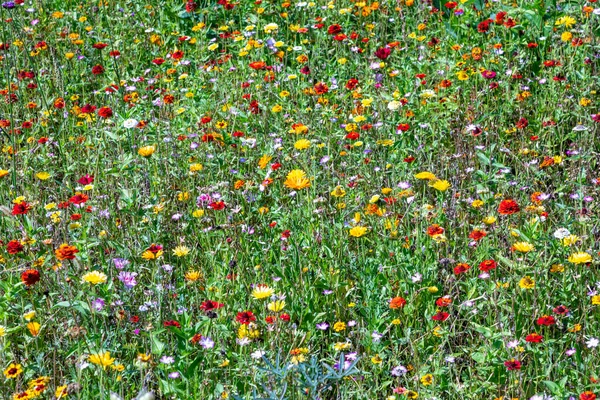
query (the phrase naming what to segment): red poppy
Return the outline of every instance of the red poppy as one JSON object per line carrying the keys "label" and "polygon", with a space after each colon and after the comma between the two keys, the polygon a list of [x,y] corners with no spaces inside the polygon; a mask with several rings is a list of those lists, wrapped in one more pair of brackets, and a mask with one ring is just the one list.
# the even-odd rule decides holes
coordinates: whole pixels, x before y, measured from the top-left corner
{"label": "red poppy", "polygon": [[77,181],[78,183],[82,185],[86,185],[90,184],[94,182],[94,176],[92,175],[86,174]]}
{"label": "red poppy", "polygon": [[537,319],[536,323],[541,326],[551,326],[557,323],[554,317],[552,316],[545,315]]}
{"label": "red poppy", "polygon": [[464,263],[460,263],[455,266],[453,272],[457,275],[467,272],[471,267],[468,264]]}
{"label": "red poppy", "polygon": [[596,400],[597,396],[592,392],[591,391],[588,391],[581,393],[579,397],[580,400]]}
{"label": "red poppy", "polygon": [[152,63],[156,65],[160,65],[164,63],[165,61],[165,59],[161,58],[157,58],[153,60]]}
{"label": "red poppy", "polygon": [[216,310],[223,307],[224,305],[225,304],[210,300],[205,300],[207,301],[203,301],[199,308],[206,312]]}
{"label": "red poppy", "polygon": [[77,193],[69,199],[69,203],[70,202],[76,205],[80,205],[86,202],[90,198],[86,195],[81,193]]}
{"label": "red poppy", "polygon": [[511,215],[520,211],[520,209],[518,205],[514,200],[508,199],[501,201],[501,202],[498,208],[498,212],[502,215]]}
{"label": "red poppy", "polygon": [[291,318],[289,314],[285,313],[283,313],[280,315],[280,319],[286,322],[289,322]]}
{"label": "red poppy", "polygon": [[92,71],[91,69],[92,74],[97,75],[103,74],[105,70],[103,66],[101,65],[94,65],[96,66],[92,67]]}
{"label": "red poppy", "polygon": [[527,127],[529,123],[527,119],[522,117],[522,118],[519,119],[516,125],[516,128],[519,129],[523,129]]}
{"label": "red poppy", "polygon": [[345,137],[347,139],[352,140],[356,140],[360,138],[360,134],[357,132],[351,131],[353,132],[349,132]]}
{"label": "red poppy", "polygon": [[252,62],[249,64],[250,68],[254,69],[255,70],[261,70],[266,68],[266,63],[262,61],[255,61],[257,62]]}
{"label": "red poppy", "polygon": [[532,334],[527,335],[525,339],[527,343],[541,343],[543,340],[543,336],[536,333],[532,333]]}
{"label": "red poppy", "polygon": [[516,370],[520,370],[521,368],[521,362],[515,359],[510,359],[512,360],[505,361],[504,364],[508,371]]}
{"label": "red poppy", "polygon": [[474,229],[469,235],[469,238],[474,240],[477,241],[478,241],[485,237],[487,234],[486,232],[478,229]]}
{"label": "red poppy", "polygon": [[256,316],[250,311],[244,311],[242,312],[238,312],[236,318],[237,322],[241,324],[246,325],[250,324],[252,322],[256,321]]}
{"label": "red poppy", "polygon": [[406,123],[401,123],[396,127],[397,131],[400,131],[405,132],[409,130],[410,129],[410,125]]}
{"label": "red poppy", "polygon": [[72,214],[70,218],[72,221],[76,221],[81,219],[82,217],[82,215],[80,214]]}
{"label": "red poppy", "polygon": [[109,107],[101,107],[98,111],[98,115],[103,118],[109,118],[113,116],[113,112],[111,108]]}
{"label": "red poppy", "polygon": [[440,227],[438,224],[434,224],[427,228],[427,234],[432,237],[438,235],[443,234],[444,232],[444,228]]}
{"label": "red poppy", "polygon": [[179,328],[181,327],[181,324],[178,322],[174,320],[168,320],[170,321],[165,321],[163,324],[164,327],[169,327],[171,326]]}
{"label": "red poppy", "polygon": [[207,206],[210,208],[214,210],[223,210],[226,206],[224,202],[222,201],[218,201],[216,202],[212,202]]}
{"label": "red poppy", "polygon": [[180,50],[177,50],[171,54],[171,57],[176,60],[183,58],[184,54],[184,52]]}
{"label": "red poppy", "polygon": [[375,56],[380,59],[383,60],[387,59],[390,56],[391,52],[391,48],[387,47],[383,47],[378,49],[375,51]]}
{"label": "red poppy", "polygon": [[23,251],[24,247],[19,240],[12,240],[7,243],[7,252],[10,254],[16,254],[22,251]]}
{"label": "red poppy", "polygon": [[432,316],[432,320],[437,321],[444,321],[448,319],[449,317],[449,313],[440,311],[441,312],[439,312]]}
{"label": "red poppy", "polygon": [[274,316],[269,316],[265,317],[265,322],[270,325],[275,323],[276,321],[276,317]]}
{"label": "red poppy", "polygon": [[493,269],[497,268],[497,264],[494,260],[490,259],[489,260],[485,260],[480,263],[479,265],[479,269],[484,272],[488,272]]}
{"label": "red poppy", "polygon": [[403,297],[399,297],[399,296],[391,299],[389,305],[390,309],[396,309],[403,308],[406,304],[407,303],[405,299]]}
{"label": "red poppy", "polygon": [[40,272],[34,269],[28,269],[21,274],[21,279],[23,283],[27,286],[32,286],[36,284],[40,279]]}
{"label": "red poppy", "polygon": [[13,205],[12,215],[26,215],[32,208],[32,206],[26,202],[22,201],[18,203]]}
{"label": "red poppy", "polygon": [[342,32],[342,27],[338,24],[333,24],[328,27],[328,34],[333,35],[334,35],[338,34]]}
{"label": "red poppy", "polygon": [[348,80],[346,84],[346,89],[350,90],[354,90],[359,83],[358,79],[354,78],[352,78]]}
{"label": "red poppy", "polygon": [[95,43],[92,47],[96,49],[100,49],[99,50],[103,49],[108,46],[106,43],[104,43],[98,42],[100,43]]}

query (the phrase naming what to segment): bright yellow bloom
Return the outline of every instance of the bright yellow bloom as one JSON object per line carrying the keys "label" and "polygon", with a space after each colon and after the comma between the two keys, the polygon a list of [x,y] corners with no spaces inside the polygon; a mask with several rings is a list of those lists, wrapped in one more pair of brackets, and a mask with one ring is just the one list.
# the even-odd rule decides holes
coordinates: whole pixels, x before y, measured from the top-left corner
{"label": "bright yellow bloom", "polygon": [[203,278],[203,274],[201,272],[193,270],[189,270],[185,275],[185,279],[190,282],[195,282]]}
{"label": "bright yellow bloom", "polygon": [[592,305],[600,305],[600,295],[595,295],[591,297]]}
{"label": "bright yellow bloom", "polygon": [[527,242],[516,242],[512,247],[515,251],[523,253],[526,253],[531,251],[534,250],[534,245]]}
{"label": "bright yellow bloom", "polygon": [[446,180],[437,180],[430,182],[429,186],[439,191],[445,191],[451,187],[451,184]]}
{"label": "bright yellow bloom", "polygon": [[99,271],[95,270],[87,273],[82,276],[82,282],[85,283],[89,283],[93,285],[104,283],[107,281],[107,275]]}
{"label": "bright yellow bloom", "polygon": [[8,379],[13,379],[17,377],[23,372],[22,365],[20,364],[11,363],[3,372],[7,380]]}
{"label": "bright yellow bloom", "polygon": [[146,158],[150,157],[155,152],[156,148],[156,146],[154,145],[150,145],[148,146],[144,146],[139,149],[138,152],[139,155]]}
{"label": "bright yellow bloom", "polygon": [[260,169],[265,169],[270,161],[272,160],[272,156],[266,154],[262,156],[258,162],[258,165]]}
{"label": "bright yellow bloom", "polygon": [[574,264],[581,264],[590,263],[592,260],[592,256],[586,252],[577,252],[568,257],[568,261]]}
{"label": "bright yellow bloom", "polygon": [[519,282],[519,286],[523,289],[525,289],[529,290],[534,288],[535,287],[535,283],[534,279],[528,276],[524,276]]}
{"label": "bright yellow bloom", "polygon": [[109,366],[110,366],[114,363],[115,359],[110,357],[110,352],[102,352],[104,353],[91,354],[88,358],[90,362],[96,365],[102,366],[104,370],[105,369]]}
{"label": "bright yellow bloom", "polygon": [[310,140],[306,139],[301,139],[297,141],[296,141],[294,145],[294,148],[298,150],[304,150],[308,149],[311,145],[311,144]]}
{"label": "bright yellow bloom", "polygon": [[338,332],[342,331],[346,329],[346,325],[344,322],[340,321],[339,321],[334,324],[333,329],[337,332]]}
{"label": "bright yellow bloom", "polygon": [[421,383],[425,386],[428,386],[432,384],[433,382],[433,377],[431,374],[427,374],[420,378]]}
{"label": "bright yellow bloom", "polygon": [[368,228],[361,226],[356,226],[349,230],[349,232],[350,236],[358,238],[363,236],[367,233],[368,229]]}
{"label": "bright yellow bloom", "polygon": [[29,322],[26,326],[32,336],[37,336],[39,333],[41,325],[37,322]]}
{"label": "bright yellow bloom", "polygon": [[435,175],[434,174],[430,172],[424,171],[414,175],[415,178],[421,180],[433,180],[437,179]]}
{"label": "bright yellow bloom", "polygon": [[565,16],[558,18],[555,23],[556,26],[564,25],[566,28],[570,28],[572,26],[576,23],[576,19],[572,17],[568,16]]}
{"label": "bright yellow bloom", "polygon": [[190,250],[187,246],[182,245],[175,247],[172,251],[174,255],[178,257],[183,257],[189,254]]}
{"label": "bright yellow bloom", "polygon": [[273,312],[281,312],[284,308],[286,304],[284,300],[278,300],[268,304],[267,309]]}
{"label": "bright yellow bloom", "polygon": [[40,172],[36,174],[36,176],[37,178],[43,181],[49,179],[51,175],[47,172]]}
{"label": "bright yellow bloom", "polygon": [[59,386],[56,388],[55,395],[56,399],[63,399],[67,397],[68,395],[68,385],[61,385],[63,386]]}
{"label": "bright yellow bloom", "polygon": [[307,188],[311,186],[310,182],[303,170],[296,169],[289,172],[284,183],[285,186],[291,189],[295,190],[299,190]]}
{"label": "bright yellow bloom", "polygon": [[260,300],[268,298],[272,296],[274,292],[274,289],[273,289],[268,286],[264,284],[260,284],[255,286],[252,292],[252,296],[256,299]]}
{"label": "bright yellow bloom", "polygon": [[497,218],[493,216],[487,216],[487,217],[483,219],[483,223],[487,224],[485,225],[490,225],[496,222],[497,220]]}

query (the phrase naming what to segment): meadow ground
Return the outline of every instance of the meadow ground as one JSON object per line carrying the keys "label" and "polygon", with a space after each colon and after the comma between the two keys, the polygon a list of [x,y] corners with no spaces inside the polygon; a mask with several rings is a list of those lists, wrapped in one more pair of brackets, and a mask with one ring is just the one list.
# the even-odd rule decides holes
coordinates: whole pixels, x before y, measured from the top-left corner
{"label": "meadow ground", "polygon": [[599,214],[600,154],[600,3],[595,0],[400,0],[360,1],[230,0],[60,1],[17,0],[0,5],[0,367],[0,399],[401,399],[594,400],[600,391],[598,373],[600,334]]}

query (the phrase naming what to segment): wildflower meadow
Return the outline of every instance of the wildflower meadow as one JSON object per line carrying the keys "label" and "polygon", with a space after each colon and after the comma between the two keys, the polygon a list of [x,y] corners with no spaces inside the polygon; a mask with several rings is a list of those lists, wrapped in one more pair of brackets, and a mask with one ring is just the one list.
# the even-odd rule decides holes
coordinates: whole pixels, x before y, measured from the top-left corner
{"label": "wildflower meadow", "polygon": [[0,4],[0,400],[60,399],[413,400],[596,400],[600,387],[600,0],[13,0]]}

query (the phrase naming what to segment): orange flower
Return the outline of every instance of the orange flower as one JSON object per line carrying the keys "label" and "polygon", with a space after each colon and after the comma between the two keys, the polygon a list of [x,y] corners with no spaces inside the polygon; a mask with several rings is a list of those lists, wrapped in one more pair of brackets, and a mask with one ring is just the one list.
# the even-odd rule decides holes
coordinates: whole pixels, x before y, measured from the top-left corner
{"label": "orange flower", "polygon": [[59,248],[55,250],[55,254],[58,260],[62,261],[67,259],[71,260],[76,258],[75,254],[79,252],[79,251],[75,246],[71,246],[65,243],[63,243]]}
{"label": "orange flower", "polygon": [[390,300],[390,304],[389,305],[390,309],[398,309],[404,307],[405,303],[406,305],[406,301],[404,298],[400,297],[395,297]]}

